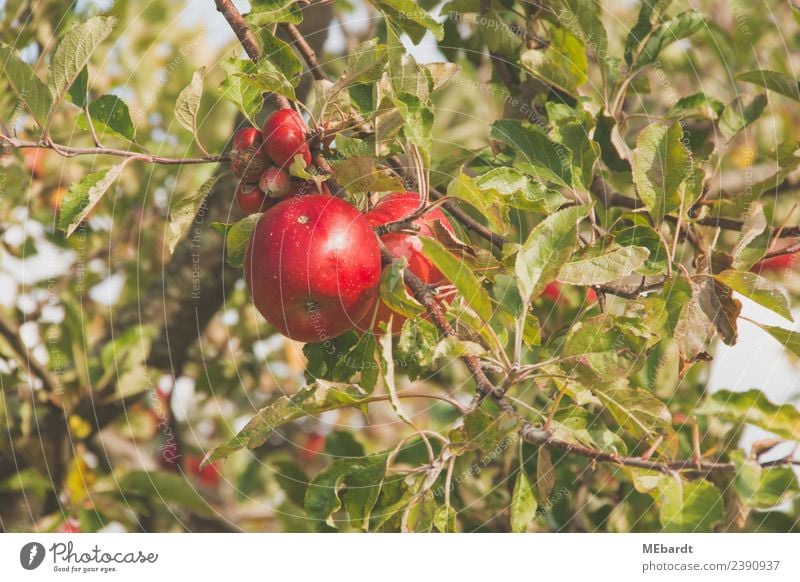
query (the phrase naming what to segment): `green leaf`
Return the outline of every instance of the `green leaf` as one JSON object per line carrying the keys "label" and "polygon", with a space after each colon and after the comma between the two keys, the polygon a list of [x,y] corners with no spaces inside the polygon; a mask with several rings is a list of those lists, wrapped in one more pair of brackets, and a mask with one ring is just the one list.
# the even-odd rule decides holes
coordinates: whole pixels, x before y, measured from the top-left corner
{"label": "green leaf", "polygon": [[780,327],[758,324],[763,329],[769,333],[774,338],[795,355],[800,357],[800,333],[784,329]]}
{"label": "green leaf", "polygon": [[[671,425],[671,416],[665,404],[650,393],[640,388],[630,388],[621,383],[609,385],[594,384],[589,388],[608,410],[620,426],[636,438],[643,439],[649,442],[653,442],[660,436],[672,437],[673,433]],[[672,438],[665,438],[658,450],[666,453],[672,445]]]}
{"label": "green leaf", "polygon": [[117,490],[126,496],[140,495],[150,502],[166,505],[168,503],[173,504],[177,507],[185,508],[194,513],[203,516],[213,516],[215,512],[208,502],[202,497],[200,493],[183,475],[162,471],[132,471],[117,478]]}
{"label": "green leaf", "polygon": [[231,226],[227,229],[225,245],[226,249],[228,263],[235,268],[239,268],[243,266],[244,257],[252,235],[262,214],[252,214],[242,219]]}
{"label": "green leaf", "polygon": [[119,177],[127,161],[107,169],[84,176],[81,180],[71,185],[70,189],[61,202],[59,221],[59,228],[69,236],[74,232],[111,186]]}
{"label": "green leaf", "polygon": [[463,200],[477,209],[487,220],[492,230],[502,234],[508,232],[508,213],[504,212],[504,208],[496,196],[492,196],[492,192],[487,192],[479,187],[475,180],[462,172],[449,183],[447,190],[448,196]]}
{"label": "green leaf", "polygon": [[737,75],[734,79],[757,85],[790,98],[796,101],[800,101],[800,85],[797,80],[777,72],[766,70],[753,70]]}
{"label": "green leaf", "polygon": [[726,105],[719,121],[719,126],[720,130],[726,139],[730,140],[748,126],[760,118],[767,105],[767,94],[761,93],[751,97],[745,95],[741,95]]}
{"label": "green leaf", "polygon": [[[278,460],[273,463],[274,478],[286,493],[288,497],[292,502],[302,508],[303,506],[309,480],[305,473],[295,464],[284,460]],[[260,465],[262,461],[253,461]]]}
{"label": "green leaf", "polygon": [[425,311],[425,308],[409,294],[403,280],[404,271],[407,266],[407,262],[403,257],[399,261],[395,261],[385,267],[381,276],[380,289],[381,300],[393,311],[401,314],[407,317],[416,317]]}
{"label": "green leaf", "polygon": [[628,246],[643,247],[649,250],[649,254],[643,265],[635,270],[637,273],[650,276],[665,273],[667,268],[667,251],[660,236],[655,230],[648,226],[644,225],[635,225],[614,233],[614,239],[616,243],[622,246]]}
{"label": "green leaf", "polygon": [[111,32],[116,22],[114,17],[95,16],[85,22],[74,27],[64,35],[57,47],[51,60],[48,84],[54,103],[58,103],[85,67],[94,51]]}
{"label": "green leaf", "polygon": [[491,137],[508,145],[525,160],[517,167],[535,177],[552,182],[565,187],[570,187],[572,183],[571,166],[571,152],[564,146],[555,142],[548,137],[543,129],[534,125],[527,125],[520,121],[510,120],[498,120],[492,126]]}
{"label": "green leaf", "polygon": [[88,65],[81,70],[81,71],[76,79],[70,87],[68,91],[73,104],[82,109],[86,107],[88,103]]}
{"label": "green leaf", "polygon": [[561,123],[557,123],[553,129],[553,134],[559,142],[566,146],[571,151],[571,159],[573,186],[579,189],[588,190],[593,182],[595,166],[600,156],[600,146],[594,141],[589,139],[588,132],[591,128],[586,126],[580,121],[569,121]]}
{"label": "green leaf", "polygon": [[262,26],[279,22],[285,22],[295,24],[301,23],[303,17],[301,9],[295,0],[253,0],[251,3],[251,11],[246,17],[247,22],[256,26]]}
{"label": "green leaf", "polygon": [[771,242],[771,229],[767,228],[767,220],[763,209],[763,205],[759,202],[753,202],[745,219],[737,242],[731,253],[733,257],[733,267],[740,270],[748,270],[765,255]]}
{"label": "green leaf", "polygon": [[261,446],[269,437],[275,429],[301,417],[346,407],[359,406],[369,395],[362,387],[354,384],[346,384],[317,380],[312,384],[303,388],[292,396],[282,396],[259,411],[235,437],[218,445],[205,456],[204,465],[225,457],[244,447],[252,449]]}
{"label": "green leaf", "polygon": [[538,505],[533,489],[523,468],[517,472],[517,477],[512,495],[510,510],[510,518],[512,531],[516,533],[524,533],[527,529],[528,525],[535,519]]}
{"label": "green leaf", "polygon": [[625,43],[624,52],[625,61],[628,65],[632,65],[635,57],[641,44],[649,37],[653,30],[655,25],[659,20],[661,15],[671,2],[671,0],[648,0],[641,3],[641,6],[636,24],[630,31]]}
{"label": "green leaf", "polygon": [[565,209],[549,216],[534,228],[520,249],[516,259],[515,270],[518,279],[517,283],[522,300],[532,300],[557,276],[562,266],[571,256],[577,244],[577,223],[589,213],[589,206],[577,206]]}
{"label": "green leaf", "polygon": [[608,283],[630,274],[641,267],[649,256],[650,252],[647,248],[636,246],[597,245],[597,244],[582,249],[560,268],[557,280],[563,283],[578,285],[594,285]]}
{"label": "green leaf", "polygon": [[[211,177],[207,179],[197,191],[179,197],[170,206],[168,220],[168,227],[167,240],[170,253],[173,253],[178,243],[185,237],[204,204],[206,199],[221,176],[220,172],[215,172]],[[203,216],[197,225],[198,229],[204,217]]]}
{"label": "green leaf", "polygon": [[291,46],[271,33],[267,27],[260,29],[260,36],[262,47],[262,59],[268,59],[289,81],[293,86],[297,86],[300,82],[303,70],[302,64],[292,49]]}
{"label": "green leaf", "polygon": [[795,407],[789,404],[777,405],[769,401],[762,391],[754,388],[745,392],[734,392],[727,390],[722,390],[710,395],[696,411],[697,414],[716,417],[724,420],[741,424],[751,424],[782,437],[792,440],[800,440],[800,411]]}
{"label": "green leaf", "polygon": [[371,0],[375,7],[386,16],[392,24],[407,34],[414,44],[419,44],[427,30],[431,31],[437,40],[442,41],[444,34],[443,25],[431,16],[429,12],[421,7],[413,0]]}
{"label": "green leaf", "polygon": [[204,69],[194,72],[190,83],[179,94],[176,102],[174,111],[176,120],[197,139],[197,117],[203,90],[203,78]]}
{"label": "green leaf", "polygon": [[258,64],[246,59],[229,59],[221,62],[222,68],[228,75],[221,85],[222,94],[235,105],[245,115],[252,125],[257,125],[254,120],[257,113],[261,110],[265,93],[277,93],[285,96],[290,99],[295,99],[294,87],[282,72],[268,60],[262,59]]}
{"label": "green leaf", "polygon": [[577,88],[585,83],[588,78],[588,64],[585,47],[582,41],[565,29],[557,27],[550,27],[550,42],[546,50],[532,49],[523,52],[520,58],[521,65],[532,74],[546,83],[573,95],[577,95]]}
{"label": "green leaf", "polygon": [[648,210],[656,226],[660,223],[666,215],[681,208],[680,185],[689,174],[691,159],[690,153],[682,142],[683,132],[680,124],[675,123],[669,126],[659,123],[653,123],[640,133],[633,155],[633,177],[638,195]]}
{"label": "green leaf", "polygon": [[712,532],[714,526],[724,518],[723,502],[719,490],[707,481],[699,480],[687,482],[676,476],[664,476],[659,484],[658,491],[658,502],[660,506],[660,520],[664,532]]}
{"label": "green leaf", "polygon": [[35,74],[30,65],[23,61],[12,47],[0,42],[0,61],[2,61],[2,71],[8,79],[14,91],[30,112],[40,127],[44,127],[49,116],[52,105],[52,97],[47,87]]}
{"label": "green leaf", "polygon": [[797,477],[793,469],[789,466],[777,467],[761,467],[755,460],[746,459],[742,451],[733,451],[730,456],[736,467],[735,488],[738,495],[745,505],[757,509],[768,509],[781,504],[800,494]]}
{"label": "green leaf", "polygon": [[[376,503],[385,474],[388,455],[380,454],[361,458],[338,459],[317,475],[307,488],[305,498],[305,509],[308,517],[335,528],[335,524],[331,516],[342,508],[342,500],[355,526],[366,529],[371,512]],[[341,491],[346,487],[346,491]]]}
{"label": "green leaf", "polygon": [[673,119],[678,119],[699,118],[711,120],[717,120],[723,112],[724,106],[720,101],[703,93],[697,93],[692,95],[682,98],[667,112],[666,117]]}
{"label": "green leaf", "polygon": [[348,55],[344,74],[341,83],[346,86],[353,83],[370,83],[375,82],[380,79],[383,70],[388,60],[387,47],[379,43],[378,39],[372,39],[361,43]]}
{"label": "green leaf", "polygon": [[[101,138],[106,134],[135,143],[135,130],[127,104],[115,95],[108,94],[100,97],[91,103],[88,108],[91,119],[95,129]],[[83,130],[89,130],[89,125],[85,115],[81,113],[77,120],[76,125]]]}
{"label": "green leaf", "polygon": [[490,296],[473,271],[447,250],[436,240],[426,237],[420,237],[423,247],[423,252],[445,276],[459,291],[467,302],[484,321],[490,321],[493,309]]}
{"label": "green leaf", "polygon": [[780,315],[790,321],[794,321],[790,309],[786,296],[782,293],[774,283],[754,273],[728,270],[713,276],[715,280],[746,297]]}
{"label": "green leaf", "polygon": [[[493,169],[474,180],[483,198],[489,198],[497,201],[501,204],[501,209],[492,211],[505,217],[502,206],[506,205],[518,209],[549,214],[554,212],[566,202],[566,198],[556,191],[548,188],[543,184],[535,181],[528,176],[513,168],[503,167]],[[448,193],[448,195],[458,195],[458,193]],[[504,226],[497,230],[505,230]],[[480,205],[475,207],[480,209]]]}
{"label": "green leaf", "polygon": [[646,41],[636,61],[635,68],[639,69],[655,61],[662,50],[671,44],[695,33],[705,25],[705,18],[701,12],[694,10],[690,10],[679,14],[658,26]]}
{"label": "green leaf", "polygon": [[450,506],[441,506],[436,509],[433,521],[436,528],[440,533],[455,533],[457,530],[457,515],[455,509]]}
{"label": "green leaf", "polygon": [[522,43],[522,39],[513,31],[496,10],[492,9],[482,13],[481,18],[478,22],[478,28],[487,47],[492,54],[511,58],[515,57]]}
{"label": "green leaf", "polygon": [[580,36],[588,49],[602,59],[607,55],[607,34],[600,17],[600,4],[594,0],[559,0],[562,7],[557,16],[562,25],[577,35],[575,29],[581,32]]}
{"label": "green leaf", "polygon": [[434,115],[432,109],[426,105],[415,94],[403,93],[391,99],[403,119],[402,132],[404,137],[410,142],[422,150],[429,157],[431,144]]}

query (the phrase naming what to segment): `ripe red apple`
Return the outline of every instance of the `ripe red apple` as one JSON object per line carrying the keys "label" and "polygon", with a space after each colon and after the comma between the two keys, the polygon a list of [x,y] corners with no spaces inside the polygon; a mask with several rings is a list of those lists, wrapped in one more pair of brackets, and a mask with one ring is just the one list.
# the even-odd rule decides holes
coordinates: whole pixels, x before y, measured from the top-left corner
{"label": "ripe red apple", "polygon": [[[420,235],[433,237],[432,224],[437,220],[449,231],[454,234],[452,226],[442,211],[437,208],[415,220],[414,224],[419,227],[419,235],[401,233],[390,233],[383,235],[381,239],[390,252],[396,256],[405,258],[408,263],[407,269],[429,285],[436,286],[449,283],[445,277],[423,253]],[[364,215],[371,226],[375,227],[402,220],[413,214],[419,206],[420,196],[415,192],[396,192],[383,197],[373,208]],[[387,322],[393,314],[392,330],[395,335],[400,333],[406,318],[390,309],[381,301],[372,327],[373,333],[384,333],[380,325]],[[360,329],[369,329],[373,314],[371,310],[359,324]],[[442,300],[449,303],[453,296]]]}
{"label": "ripe red apple", "polygon": [[196,455],[187,455],[185,462],[185,469],[189,474],[198,478],[200,482],[209,487],[216,488],[219,484],[221,480],[221,473],[217,463],[212,463],[200,469],[202,458]]}
{"label": "ripe red apple", "polygon": [[780,255],[757,262],[751,269],[750,271],[758,274],[771,272],[778,273],[794,268],[794,267],[797,262],[797,254],[787,254],[783,255]]}
{"label": "ripe red apple", "polygon": [[240,182],[237,187],[235,196],[237,204],[241,210],[248,214],[252,214],[265,211],[269,207],[273,205],[274,201],[268,198],[260,188],[258,184],[251,184]]}
{"label": "ripe red apple", "polygon": [[286,108],[277,111],[268,117],[262,129],[262,135],[264,143],[263,148],[269,158],[278,166],[287,170],[293,161],[295,155],[302,155],[307,167],[311,165],[311,153],[305,137],[305,125],[299,114],[292,109]]}
{"label": "ripe red apple", "polygon": [[262,140],[261,133],[255,128],[243,128],[236,132],[233,139],[232,149],[230,153],[232,171],[236,177],[241,179],[248,183],[258,182],[261,174],[269,165],[269,161],[262,147]]}
{"label": "ripe red apple", "polygon": [[[563,303],[562,290],[562,285],[557,281],[551,281],[544,289],[540,295],[549,299],[556,303]],[[586,291],[586,301],[589,303],[594,303],[597,299],[597,294],[590,286]]]}
{"label": "ripe red apple", "polygon": [[287,172],[278,168],[273,166],[266,169],[261,175],[259,182],[259,187],[264,194],[269,198],[277,199],[282,198],[289,194],[293,187],[291,178]]}
{"label": "ripe red apple", "polygon": [[340,199],[325,195],[308,195],[284,199],[264,213],[256,227],[245,255],[244,266],[245,279],[256,307],[267,320],[283,334],[292,339],[305,342],[320,342],[339,335],[350,329],[372,309],[378,296],[381,270],[380,250],[377,239],[369,223],[353,206]]}
{"label": "ripe red apple", "polygon": [[325,442],[325,436],[317,432],[311,432],[305,437],[304,442],[298,445],[297,455],[300,460],[306,462],[313,462],[324,448]]}

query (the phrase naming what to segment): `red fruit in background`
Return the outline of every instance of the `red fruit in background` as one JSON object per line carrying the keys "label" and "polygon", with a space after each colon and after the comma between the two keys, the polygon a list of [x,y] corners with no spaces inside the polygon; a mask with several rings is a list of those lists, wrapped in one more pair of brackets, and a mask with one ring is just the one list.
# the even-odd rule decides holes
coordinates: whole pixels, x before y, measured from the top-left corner
{"label": "red fruit in background", "polygon": [[68,518],[58,529],[58,533],[81,533],[80,524],[76,519],[72,518]]}
{"label": "red fruit in background", "polygon": [[289,194],[293,187],[291,178],[287,172],[276,167],[269,167],[261,175],[259,181],[259,187],[264,194],[269,198],[277,199],[284,197]]}
{"label": "red fruit in background", "polygon": [[[562,294],[562,285],[557,281],[551,281],[544,289],[541,294],[542,297],[546,297],[554,302],[558,303],[563,301]],[[595,290],[590,287],[586,289],[586,303],[592,303],[596,302],[598,298]]]}
{"label": "red fruit in background", "polygon": [[248,184],[241,181],[236,190],[236,200],[237,204],[241,210],[248,214],[252,214],[265,211],[269,207],[273,205],[274,201],[267,198],[260,188],[258,184]]}
{"label": "red fruit in background", "polygon": [[245,255],[244,266],[245,280],[256,307],[266,319],[284,335],[297,341],[318,342],[340,335],[350,329],[372,309],[378,296],[381,270],[380,252],[377,239],[369,223],[353,206],[340,199],[325,195],[309,195],[282,200],[263,214],[256,227]]}
{"label": "red fruit in background", "polygon": [[548,298],[555,302],[558,302],[561,296],[561,284],[556,281],[552,281],[545,287],[541,294],[541,296]]}
{"label": "red fruit in background", "polygon": [[316,432],[312,432],[306,436],[305,441],[298,446],[297,456],[301,461],[310,462],[315,460],[323,449],[325,444],[325,436]]}
{"label": "red fruit in background", "polygon": [[30,171],[32,176],[36,178],[42,178],[45,173],[45,159],[49,154],[49,149],[45,148],[26,148],[21,150],[23,158],[24,164]]}
{"label": "red fruit in background", "polygon": [[[419,234],[389,233],[380,237],[382,241],[395,256],[405,258],[408,262],[407,268],[415,275],[429,285],[436,286],[449,283],[445,277],[423,253],[419,235],[433,237],[434,233],[431,225],[438,220],[449,232],[455,234],[452,226],[442,211],[437,208],[427,213],[413,222],[419,227]],[[413,214],[419,206],[420,196],[415,192],[398,192],[390,194],[383,198],[369,211],[364,215],[371,226],[375,227],[402,220]],[[383,333],[380,323],[388,322],[390,316],[393,315],[392,329],[394,334],[399,334],[406,318],[388,308],[384,303],[380,302],[372,329],[374,333]],[[369,329],[373,314],[371,310],[359,324],[361,329]],[[452,302],[452,296],[442,301]]]}
{"label": "red fruit in background", "polygon": [[295,155],[302,155],[307,167],[311,165],[311,153],[305,138],[305,125],[300,115],[293,110],[288,108],[279,110],[268,117],[263,127],[262,134],[264,144],[263,148],[269,158],[277,165],[288,169],[293,161]]}
{"label": "red fruit in background", "polygon": [[202,461],[201,457],[194,455],[187,455],[185,462],[185,470],[191,475],[196,477],[205,485],[212,488],[216,488],[219,484],[221,480],[221,474],[217,463],[212,463],[200,469]]}
{"label": "red fruit in background", "polygon": [[232,149],[230,153],[232,171],[236,177],[249,183],[258,182],[261,174],[269,165],[269,160],[263,151],[261,134],[256,128],[244,128],[237,131],[233,139]]}
{"label": "red fruit in background", "polygon": [[797,254],[788,254],[784,255],[780,255],[757,262],[750,270],[753,272],[758,274],[764,272],[780,272],[794,268],[794,267],[797,262]]}

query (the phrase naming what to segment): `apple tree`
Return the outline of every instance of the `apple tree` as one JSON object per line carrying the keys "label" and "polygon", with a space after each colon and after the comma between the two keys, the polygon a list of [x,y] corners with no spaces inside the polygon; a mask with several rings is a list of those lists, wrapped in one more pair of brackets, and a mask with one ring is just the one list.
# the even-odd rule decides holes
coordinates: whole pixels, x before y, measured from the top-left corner
{"label": "apple tree", "polygon": [[[792,330],[800,283],[793,260],[800,249],[798,191],[800,91],[787,51],[800,36],[800,12],[785,2],[768,15],[741,2],[643,0],[637,4],[591,0],[371,0],[367,2],[253,0],[245,14],[229,0],[210,1],[200,20],[174,1],[94,3],[16,0],[0,7],[0,148],[2,239],[0,330],[0,526],[3,530],[290,531],[798,531],[800,520],[797,394],[778,398],[766,368],[763,386],[710,391],[710,372],[721,345],[734,346],[742,334],[764,333],[792,358],[800,357],[800,333]],[[743,315],[743,302],[773,313],[783,325]],[[769,435],[741,448],[747,426]]]}

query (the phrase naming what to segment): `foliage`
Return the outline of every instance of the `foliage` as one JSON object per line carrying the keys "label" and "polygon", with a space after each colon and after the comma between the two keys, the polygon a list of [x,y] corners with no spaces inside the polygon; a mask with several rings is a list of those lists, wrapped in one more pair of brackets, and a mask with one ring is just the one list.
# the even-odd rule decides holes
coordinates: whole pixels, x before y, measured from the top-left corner
{"label": "foliage", "polygon": [[[790,254],[800,233],[793,210],[800,94],[778,35],[800,37],[800,20],[788,4],[775,7],[782,30],[756,8],[703,2],[598,3],[586,0],[548,0],[537,3],[451,0],[432,13],[431,1],[377,0],[366,5],[375,20],[365,36],[348,29],[346,45],[323,47],[329,22],[352,11],[352,3],[301,5],[285,0],[254,0],[245,21],[261,56],[243,59],[238,44],[219,48],[205,30],[177,16],[183,6],[160,0],[143,7],[121,0],[105,12],[56,2],[7,2],[0,11],[2,149],[0,199],[3,230],[0,333],[0,527],[10,530],[56,530],[72,519],[91,532],[115,523],[128,530],[457,531],[798,531],[800,492],[791,456],[774,457],[783,442],[800,440],[798,402],[773,403],[763,387],[708,393],[708,369],[720,343],[734,345],[743,331],[742,300],[749,300],[784,318],[786,326],[754,321],[794,356],[800,355],[800,334],[791,328],[800,285],[795,271],[758,270],[770,257]],[[386,303],[409,318],[395,336],[353,332],[303,347],[278,335],[256,314],[239,270],[257,216],[245,217],[235,208],[225,153],[230,134],[244,121],[259,125],[280,97],[303,104],[312,148],[327,161],[312,168],[292,167],[294,175],[326,183],[363,211],[391,190],[414,189],[449,213],[457,233],[434,225],[421,250],[452,284],[437,291],[455,297],[446,309],[409,285],[407,263],[387,264],[380,287]],[[747,424],[773,434],[745,452],[737,444]],[[425,63],[408,48],[429,38],[438,61]],[[302,28],[316,56],[296,42]]]}

